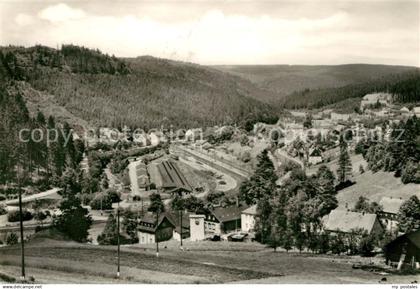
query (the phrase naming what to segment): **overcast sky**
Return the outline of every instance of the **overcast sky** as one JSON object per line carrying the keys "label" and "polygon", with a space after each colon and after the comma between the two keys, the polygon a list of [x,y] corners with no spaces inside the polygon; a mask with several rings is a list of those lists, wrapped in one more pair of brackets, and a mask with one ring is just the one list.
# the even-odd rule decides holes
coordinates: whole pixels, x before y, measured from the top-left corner
{"label": "overcast sky", "polygon": [[1,46],[10,44],[28,46],[39,44],[55,47],[71,43],[99,49],[104,52],[124,57],[147,55],[206,64],[318,64],[373,63],[420,66],[420,42],[419,1],[390,0],[386,1],[368,0],[335,1],[331,0],[283,1],[248,1],[244,0],[206,1],[202,0],[190,1],[171,0],[161,1],[146,0],[104,1],[10,1],[0,0],[1,17],[0,36]]}

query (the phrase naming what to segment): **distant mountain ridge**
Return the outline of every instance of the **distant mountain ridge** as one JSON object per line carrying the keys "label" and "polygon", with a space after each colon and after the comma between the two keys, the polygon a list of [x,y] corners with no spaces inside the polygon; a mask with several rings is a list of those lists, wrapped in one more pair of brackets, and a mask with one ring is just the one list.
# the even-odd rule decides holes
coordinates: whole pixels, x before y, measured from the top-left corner
{"label": "distant mountain ridge", "polygon": [[261,88],[275,92],[280,98],[296,91],[300,91],[306,89],[314,89],[340,87],[355,83],[365,82],[366,81],[376,79],[393,74],[399,74],[405,72],[412,71],[416,67],[404,66],[376,65],[375,64],[345,64],[341,65],[230,65],[212,66],[215,68],[247,79],[256,84]]}
{"label": "distant mountain ridge", "polygon": [[125,125],[132,127],[149,129],[163,126],[177,128],[209,126],[227,124],[249,124],[254,120],[273,120],[283,113],[283,108],[303,108],[308,109],[337,104],[337,108],[349,103],[357,105],[354,100],[361,98],[364,94],[388,89],[405,94],[400,99],[411,101],[419,96],[418,69],[412,67],[379,65],[355,64],[333,66],[281,65],[204,66],[196,64],[144,56],[133,58],[119,58],[105,54],[99,51],[73,45],[63,45],[59,50],[43,46],[36,46],[28,48],[9,46],[0,48],[0,85],[6,85],[10,82],[24,82],[17,86],[26,100],[31,114],[41,109],[46,115],[54,114],[59,119],[82,126],[86,125],[119,127]]}
{"label": "distant mountain ridge", "polygon": [[50,96],[48,99],[61,106],[74,115],[96,125],[117,127],[127,125],[132,127],[153,128],[164,126],[183,127],[193,127],[239,123],[256,116],[272,116],[280,113],[280,110],[263,102],[271,92],[260,89],[247,80],[204,66],[150,57],[140,57],[133,59],[123,59],[103,54],[99,51],[70,45],[58,50],[42,46],[28,48],[16,47],[0,47],[0,73],[3,83],[10,79],[27,82],[34,90]]}

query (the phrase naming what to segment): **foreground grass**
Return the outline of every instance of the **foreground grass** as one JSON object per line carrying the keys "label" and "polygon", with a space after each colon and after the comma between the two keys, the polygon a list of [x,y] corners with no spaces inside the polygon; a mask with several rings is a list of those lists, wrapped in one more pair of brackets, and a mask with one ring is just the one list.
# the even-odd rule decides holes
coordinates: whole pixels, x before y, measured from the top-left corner
{"label": "foreground grass", "polygon": [[[166,274],[166,278],[160,279],[164,283],[176,283],[176,278],[184,276],[186,278],[178,278],[185,282],[198,283],[215,283],[230,282],[251,279],[258,279],[277,275],[256,270],[232,268],[228,266],[208,264],[187,260],[162,252],[161,256],[157,259],[153,252],[134,250],[122,250],[121,255],[121,266],[138,270],[158,272],[162,276]],[[76,244],[72,245],[66,242],[61,246],[57,246],[57,242],[52,246],[27,246],[25,253],[28,266],[38,268],[72,273],[85,274],[102,277],[111,278],[115,275],[116,259],[116,253],[115,248],[111,247],[92,246]],[[0,249],[0,265],[12,265],[16,266],[20,264],[20,251],[19,247],[7,247]],[[148,281],[146,277],[141,283],[156,282],[154,279]]]}
{"label": "foreground grass", "polygon": [[[63,240],[37,240],[26,244],[26,261],[28,274],[33,275],[38,282],[49,283],[112,283],[116,282],[131,283],[227,283],[231,282],[240,283],[376,283],[381,280],[380,269],[374,271],[368,270],[356,270],[352,268],[353,263],[361,263],[369,264],[372,260],[367,258],[325,255],[317,255],[306,253],[274,252],[257,243],[205,242],[184,242],[185,251],[181,251],[175,242],[162,243],[159,258],[155,256],[154,247],[137,245],[123,247],[121,254],[121,279],[115,279],[117,261],[116,248],[112,246],[99,246],[80,244]],[[0,248],[0,272],[8,272],[8,276],[19,277],[20,251],[18,246]],[[387,276],[390,283],[412,283],[417,276],[393,276]]]}

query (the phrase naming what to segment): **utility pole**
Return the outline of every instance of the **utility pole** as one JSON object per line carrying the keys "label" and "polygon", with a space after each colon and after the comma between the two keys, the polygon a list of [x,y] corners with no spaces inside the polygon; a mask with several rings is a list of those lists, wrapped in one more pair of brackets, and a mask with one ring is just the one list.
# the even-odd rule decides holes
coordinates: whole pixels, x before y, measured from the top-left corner
{"label": "utility pole", "polygon": [[180,242],[181,250],[183,249],[183,245],[182,230],[183,232],[182,227],[182,208],[180,211]]}
{"label": "utility pole", "polygon": [[159,245],[157,233],[159,224],[159,213],[160,209],[158,209],[157,212],[157,217],[155,231],[155,235],[156,251],[156,257],[159,257]]}
{"label": "utility pole", "polygon": [[21,182],[19,174],[20,172],[18,166],[17,178],[18,177],[19,200],[19,204],[20,222],[20,229],[21,249],[21,279],[24,280],[25,280],[25,267],[24,248],[24,237],[23,222],[22,203],[22,199]]}
{"label": "utility pole", "polygon": [[121,277],[120,276],[120,215],[119,202],[118,200],[117,215],[117,278]]}

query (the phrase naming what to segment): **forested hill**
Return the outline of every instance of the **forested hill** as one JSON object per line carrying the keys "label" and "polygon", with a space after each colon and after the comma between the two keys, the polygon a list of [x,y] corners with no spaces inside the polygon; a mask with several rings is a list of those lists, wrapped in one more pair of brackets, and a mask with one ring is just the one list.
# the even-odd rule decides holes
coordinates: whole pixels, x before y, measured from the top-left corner
{"label": "forested hill", "polygon": [[[348,85],[336,88],[310,89],[306,89],[302,91],[298,91],[284,97],[281,101],[284,107],[293,109],[310,108],[308,109],[319,108],[334,104],[334,109],[344,109],[339,106],[348,106],[351,100],[356,99],[359,103],[355,106],[359,107],[361,98],[366,94],[378,92],[387,92],[393,94],[394,102],[407,103],[413,103],[420,102],[420,70],[419,69],[397,74],[393,74],[376,79]],[[354,109],[352,107],[346,109]]]}
{"label": "forested hill", "polygon": [[313,90],[317,89],[342,87],[353,84],[365,82],[378,79],[392,75],[412,71],[415,67],[403,66],[377,65],[363,64],[348,64],[346,65],[232,65],[214,66],[214,68],[248,79],[261,88],[275,92],[278,100],[297,91],[303,91],[307,89]]}
{"label": "forested hill", "polygon": [[173,125],[175,127],[189,127],[227,123],[240,123],[251,116],[273,116],[279,113],[278,109],[261,101],[272,97],[272,93],[258,88],[249,81],[237,77],[214,69],[197,65],[147,57],[141,57],[133,59],[122,59],[103,54],[99,51],[71,45],[65,45],[59,50],[41,46],[28,48],[14,47],[0,47],[0,66],[1,82],[12,80],[28,82],[32,89],[48,96],[55,105],[62,106],[76,116],[97,125],[108,126],[126,126],[148,128]]}

